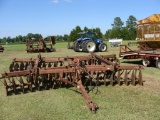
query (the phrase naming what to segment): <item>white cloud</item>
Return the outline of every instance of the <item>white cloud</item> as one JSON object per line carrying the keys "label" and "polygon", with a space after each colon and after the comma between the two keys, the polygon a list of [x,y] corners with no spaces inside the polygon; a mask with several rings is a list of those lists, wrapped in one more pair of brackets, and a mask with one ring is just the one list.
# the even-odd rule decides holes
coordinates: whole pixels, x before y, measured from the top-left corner
{"label": "white cloud", "polygon": [[60,0],[52,0],[51,2],[55,3],[59,3]]}

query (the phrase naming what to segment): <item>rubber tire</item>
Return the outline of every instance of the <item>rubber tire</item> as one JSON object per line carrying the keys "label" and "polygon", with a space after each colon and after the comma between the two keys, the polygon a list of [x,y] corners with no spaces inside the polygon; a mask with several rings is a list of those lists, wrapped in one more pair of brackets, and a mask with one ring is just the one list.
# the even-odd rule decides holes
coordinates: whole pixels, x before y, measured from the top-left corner
{"label": "rubber tire", "polygon": [[75,52],[79,52],[80,50],[79,51],[80,47],[80,43],[79,45],[78,41],[75,41],[73,44],[73,48]]}
{"label": "rubber tire", "polygon": [[147,59],[143,59],[142,62],[143,66],[148,67],[150,65],[150,61]]}
{"label": "rubber tire", "polygon": [[156,67],[160,69],[160,59],[159,59],[157,60],[156,61]]}
{"label": "rubber tire", "polygon": [[82,46],[82,50],[83,52],[87,52],[86,46],[86,42],[88,41],[83,41],[81,45]]}
{"label": "rubber tire", "polygon": [[[84,42],[82,46],[84,52],[94,52],[96,50],[96,46],[95,42],[91,40],[88,40]],[[92,49],[91,46],[90,45],[92,45]],[[91,49],[90,50],[90,48],[91,48]]]}
{"label": "rubber tire", "polygon": [[107,45],[105,43],[101,43],[101,45],[100,43],[98,47],[100,52],[104,52],[107,51]]}

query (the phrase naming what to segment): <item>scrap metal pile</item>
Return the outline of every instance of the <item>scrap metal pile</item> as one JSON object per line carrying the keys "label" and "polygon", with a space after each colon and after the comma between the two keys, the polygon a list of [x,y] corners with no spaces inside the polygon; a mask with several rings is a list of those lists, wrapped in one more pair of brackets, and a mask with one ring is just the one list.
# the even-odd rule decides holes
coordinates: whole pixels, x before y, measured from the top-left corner
{"label": "scrap metal pile", "polygon": [[61,57],[43,57],[39,54],[37,58],[29,58],[31,59],[24,58],[20,59],[16,58],[14,59],[9,67],[9,72],[4,72],[1,77],[3,83],[5,87],[6,95],[13,93],[17,94],[15,93],[22,91],[24,94],[28,88],[32,93],[33,88],[38,90],[45,89],[58,88],[64,86],[72,86],[77,88],[82,94],[90,110],[94,112],[99,108],[91,99],[88,94],[86,90],[87,87],[93,88],[103,84],[105,85],[109,84],[113,85],[117,84],[119,85],[123,84],[130,85],[128,84],[137,85],[135,84],[143,85],[142,74],[141,72],[142,66],[129,66],[121,65],[117,59],[115,54],[111,55],[97,55],[92,52],[90,56]]}
{"label": "scrap metal pile", "polygon": [[51,36],[48,44],[45,43],[44,39],[40,38],[37,44],[34,44],[34,40],[32,39],[27,39],[26,42],[26,51],[29,52],[38,52],[36,53],[41,52],[55,52],[56,51],[54,47],[53,49],[53,45],[55,44],[55,39],[52,35],[52,38]]}

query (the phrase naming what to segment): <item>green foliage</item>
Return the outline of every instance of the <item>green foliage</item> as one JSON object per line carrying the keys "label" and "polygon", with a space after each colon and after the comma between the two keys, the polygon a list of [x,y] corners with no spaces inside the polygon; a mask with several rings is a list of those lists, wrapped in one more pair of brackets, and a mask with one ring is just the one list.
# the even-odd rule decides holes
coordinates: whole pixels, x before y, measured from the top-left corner
{"label": "green foliage", "polygon": [[129,39],[135,39],[136,37],[136,23],[137,19],[133,16],[131,14],[126,22],[126,28],[128,28],[128,31]]}
{"label": "green foliage", "polygon": [[28,39],[35,39],[35,41],[38,41],[41,37],[42,39],[42,35],[40,34],[36,34],[28,33],[26,37]]}
{"label": "green foliage", "polygon": [[69,37],[67,34],[64,34],[63,40],[66,41],[70,38]]}
{"label": "green foliage", "polygon": [[108,31],[107,34],[108,34],[107,37],[110,38],[121,38],[121,30],[117,28],[113,28],[113,29]]}
{"label": "green foliage", "polygon": [[84,31],[88,31],[89,30],[88,27],[85,26],[84,29]]}
{"label": "green foliage", "polygon": [[3,37],[2,42],[2,43],[6,43],[7,42],[7,38],[5,37]]}
{"label": "green foliage", "polygon": [[92,32],[95,32],[98,38],[102,38],[103,35],[100,29],[101,28],[96,28],[92,30],[94,31]]}
{"label": "green foliage", "polygon": [[69,37],[69,41],[74,41],[80,37],[78,34],[78,33],[83,31],[81,30],[80,26],[76,26],[76,28],[71,31]]}
{"label": "green foliage", "polygon": [[63,36],[61,35],[57,35],[55,38],[56,41],[62,41],[63,40]]}
{"label": "green foliage", "polygon": [[129,28],[135,28],[136,27],[136,23],[137,19],[132,15],[130,15],[126,22],[126,27]]}
{"label": "green foliage", "polygon": [[10,43],[14,43],[15,41],[15,43],[24,42],[27,40],[25,39],[30,39],[34,38],[36,42],[37,41],[38,41],[40,37],[41,39],[42,35],[40,34],[35,34],[29,33],[25,36],[19,35],[14,38],[9,37],[11,36],[5,37],[1,40],[2,43],[6,43],[6,42]]}
{"label": "green foliage", "polygon": [[111,24],[113,29],[121,29],[124,24],[124,22],[122,22],[120,17],[116,17],[115,19],[114,17],[114,22],[115,23]]}
{"label": "green foliage", "polygon": [[95,28],[89,29],[89,28],[85,26],[83,30],[78,26],[76,26],[76,28],[72,30],[69,36],[69,41],[73,41],[72,42],[79,38],[80,36],[79,37],[78,33],[83,31],[87,32],[85,31],[91,31],[95,32],[97,37],[100,38],[104,37],[103,36],[103,35],[100,28]]}
{"label": "green foliage", "polygon": [[125,22],[122,22],[120,17],[116,17],[114,20],[114,23],[110,25],[112,25],[112,29],[107,30],[105,34],[105,36],[107,39],[118,38],[122,38],[124,40],[132,40],[136,38],[136,18],[134,16],[130,15],[126,22],[126,26],[123,27],[124,23]]}

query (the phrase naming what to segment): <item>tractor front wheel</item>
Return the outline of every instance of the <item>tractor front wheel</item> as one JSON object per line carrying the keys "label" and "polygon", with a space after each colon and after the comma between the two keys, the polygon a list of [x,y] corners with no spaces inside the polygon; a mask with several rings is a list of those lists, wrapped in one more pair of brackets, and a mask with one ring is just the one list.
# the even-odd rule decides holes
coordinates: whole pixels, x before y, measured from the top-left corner
{"label": "tractor front wheel", "polygon": [[107,45],[105,43],[101,43],[101,45],[100,43],[98,47],[100,52],[104,52],[107,51]]}

